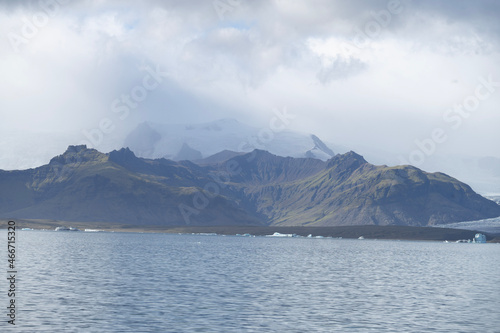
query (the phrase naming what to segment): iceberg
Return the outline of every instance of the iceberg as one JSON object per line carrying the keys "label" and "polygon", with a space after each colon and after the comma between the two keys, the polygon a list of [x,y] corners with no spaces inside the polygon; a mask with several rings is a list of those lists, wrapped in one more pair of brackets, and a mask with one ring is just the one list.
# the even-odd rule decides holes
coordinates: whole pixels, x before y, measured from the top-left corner
{"label": "iceberg", "polygon": [[478,233],[474,236],[473,243],[486,243],[486,236],[484,234]]}
{"label": "iceberg", "polygon": [[271,235],[266,235],[266,237],[297,237],[297,235],[295,234],[284,234],[277,232],[276,232]]}
{"label": "iceberg", "polygon": [[81,231],[77,228],[73,227],[68,227],[63,226],[55,228],[55,231]]}

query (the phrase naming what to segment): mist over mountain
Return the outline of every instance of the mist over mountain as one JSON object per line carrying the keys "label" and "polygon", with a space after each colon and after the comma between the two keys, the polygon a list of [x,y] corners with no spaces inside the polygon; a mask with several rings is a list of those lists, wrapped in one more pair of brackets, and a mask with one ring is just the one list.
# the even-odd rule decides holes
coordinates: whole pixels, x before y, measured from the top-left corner
{"label": "mist over mountain", "polygon": [[249,152],[255,149],[266,150],[279,156],[304,157],[317,158],[325,161],[335,155],[332,149],[314,134],[309,135],[289,130],[277,130],[266,127],[260,128],[251,126],[240,122],[234,119],[222,119],[211,122],[198,124],[160,124],[147,122],[139,124],[124,140],[124,146],[130,148],[138,157],[153,158],[162,157],[177,160],[196,160],[208,157],[224,150],[239,152]]}
{"label": "mist over mountain", "polygon": [[[250,152],[255,149],[267,150],[279,156],[306,157],[319,159],[326,161],[337,153],[345,153],[354,150],[363,155],[369,163],[393,166],[410,163],[408,156],[396,151],[391,151],[371,145],[367,141],[364,147],[345,142],[336,142],[324,141],[314,134],[306,134],[289,130],[273,132],[268,126],[260,127],[251,126],[233,119],[220,119],[215,121],[197,124],[193,123],[181,124],[163,124],[144,122],[137,125],[130,130],[105,136],[100,144],[96,147],[99,151],[108,152],[121,147],[129,147],[138,156],[148,158],[165,158],[177,161],[188,160],[205,164],[216,160],[220,162],[236,154]],[[81,133],[44,133],[28,134],[10,131],[5,139],[0,142],[0,151],[2,155],[0,162],[0,169],[12,170],[37,167],[48,163],[53,156],[62,151],[70,144],[83,142],[88,139]],[[468,184],[477,192],[483,195],[500,195],[500,159],[492,156],[448,155],[439,152],[426,156],[424,162],[413,165],[429,172],[443,172]],[[219,155],[224,150],[232,153]],[[28,141],[37,142],[36,146]]]}
{"label": "mist over mountain", "polygon": [[70,146],[64,154],[54,157],[49,164],[33,169],[18,171],[0,171],[0,217],[9,218],[52,219],[71,221],[92,221],[136,224],[177,225],[276,225],[299,226],[374,225],[400,225],[423,226],[488,218],[500,216],[500,205],[477,194],[467,185],[442,173],[427,173],[410,166],[387,167],[370,165],[364,158],[353,152],[337,155],[326,161],[310,158],[281,157],[262,150],[255,150],[249,153],[222,152],[200,164],[184,161],[138,158],[128,147],[105,154],[85,146]]}
{"label": "mist over mountain", "polygon": [[[337,153],[345,153],[351,150],[360,150],[369,162],[376,164],[385,164],[393,166],[404,164],[412,164],[402,152],[384,150],[383,147],[366,146],[361,146],[346,142],[325,142],[313,133],[309,135],[289,130],[276,133],[272,133],[272,137],[263,137],[262,132],[269,132],[268,128],[258,128],[240,122],[234,119],[221,119],[212,122],[197,124],[160,124],[147,122],[139,124],[135,129],[128,134],[122,146],[128,147],[140,157],[153,158],[163,157],[175,160],[189,160],[194,161],[209,157],[221,151],[226,150],[237,152],[249,152],[254,149],[266,150],[279,156],[303,157],[316,158],[325,161],[332,157]],[[464,180],[476,190],[484,194],[500,194],[500,159],[493,157],[482,157],[463,155],[446,155],[434,153],[425,157],[424,162],[412,165],[430,172],[444,172],[456,178]]]}

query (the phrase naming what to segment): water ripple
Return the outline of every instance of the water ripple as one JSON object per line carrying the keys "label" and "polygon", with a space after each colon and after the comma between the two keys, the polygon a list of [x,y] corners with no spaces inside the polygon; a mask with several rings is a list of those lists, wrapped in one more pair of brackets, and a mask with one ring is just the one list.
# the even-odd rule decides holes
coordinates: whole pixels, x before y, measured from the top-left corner
{"label": "water ripple", "polygon": [[448,244],[425,242],[370,241],[319,239],[283,239],[152,234],[32,232],[23,233],[20,248],[19,314],[17,332],[323,332],[468,332],[480,328],[482,332],[497,332],[500,325],[500,270],[498,264],[500,257],[500,246],[492,244]]}

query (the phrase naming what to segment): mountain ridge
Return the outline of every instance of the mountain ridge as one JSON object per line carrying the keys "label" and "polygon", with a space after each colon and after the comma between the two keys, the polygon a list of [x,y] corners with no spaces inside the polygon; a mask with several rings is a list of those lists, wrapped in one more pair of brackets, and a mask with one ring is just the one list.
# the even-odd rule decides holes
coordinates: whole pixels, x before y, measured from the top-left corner
{"label": "mountain ridge", "polygon": [[334,156],[327,161],[309,158],[280,157],[260,149],[246,154],[237,154],[223,162],[199,165],[189,161],[176,162],[162,158],[153,160],[137,157],[130,149],[124,148],[105,154],[83,146],[69,146],[66,152],[51,159],[49,164],[37,168],[20,171],[0,171],[0,217],[47,218],[71,221],[94,221],[160,225],[261,225],[294,226],[387,225],[423,226],[500,216],[500,206],[476,194],[468,185],[442,173],[428,173],[411,166],[376,166],[369,163],[360,155],[354,152]]}

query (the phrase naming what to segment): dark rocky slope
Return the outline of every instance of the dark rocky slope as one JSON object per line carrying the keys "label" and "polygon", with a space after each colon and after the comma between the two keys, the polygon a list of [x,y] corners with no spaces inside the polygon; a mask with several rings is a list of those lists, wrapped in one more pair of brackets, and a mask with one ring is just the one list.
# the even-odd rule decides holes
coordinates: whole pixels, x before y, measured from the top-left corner
{"label": "dark rocky slope", "polygon": [[442,173],[427,173],[410,166],[389,167],[371,165],[354,152],[336,156],[326,162],[315,159],[280,157],[258,150],[248,154],[239,154],[226,161],[200,166],[188,161],[176,162],[164,159],[152,160],[137,158],[128,148],[106,154],[81,146],[70,146],[64,154],[53,158],[49,164],[38,168],[20,171],[0,171],[0,217],[7,218],[52,219],[71,221],[93,221],[147,225],[272,225],[295,226],[384,225],[424,226],[500,216],[500,205],[478,195],[467,185]]}

